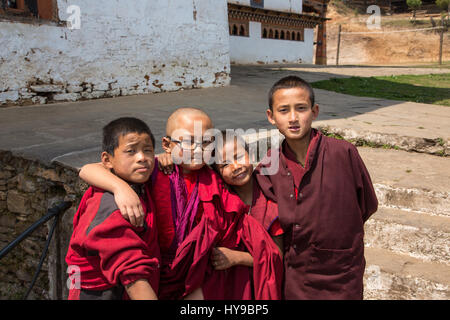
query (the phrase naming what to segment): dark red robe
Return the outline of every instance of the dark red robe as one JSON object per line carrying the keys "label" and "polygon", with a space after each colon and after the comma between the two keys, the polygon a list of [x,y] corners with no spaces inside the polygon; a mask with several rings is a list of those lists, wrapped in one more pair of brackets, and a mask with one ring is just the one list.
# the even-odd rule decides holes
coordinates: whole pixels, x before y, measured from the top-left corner
{"label": "dark red robe", "polygon": [[[143,184],[140,188],[141,203],[146,215],[144,227],[135,227],[123,218],[114,200],[114,196],[110,193],[94,187],[90,187],[83,196],[73,220],[73,230],[66,258],[67,265],[79,267],[80,275],[79,279],[80,289],[72,288],[69,292],[69,300],[88,299],[115,299],[128,298],[123,288],[128,284],[140,279],[147,279],[154,291],[158,292],[159,280],[159,270],[160,254],[157,236],[154,209],[149,190]],[[77,281],[71,273],[74,286]]]}
{"label": "dark red robe", "polygon": [[[171,255],[171,249],[176,240],[175,233],[181,231],[176,229],[171,203],[175,193],[166,188],[171,185],[167,176],[158,171],[153,190],[153,195],[157,209],[157,219],[163,260],[159,295],[160,299],[180,299],[191,293],[198,288],[202,288],[205,299],[281,299],[282,262],[278,249],[264,228],[253,218],[247,214],[248,208],[237,195],[230,192],[226,189],[220,177],[212,170],[206,166],[198,171],[198,190],[200,216],[197,215],[195,223],[192,229],[177,247],[175,253]],[[215,270],[210,261],[211,252],[214,247],[226,247],[234,250],[247,251],[252,255],[254,262],[253,268],[242,266],[237,266],[224,270]]]}
{"label": "dark red robe", "polygon": [[[363,299],[363,276],[365,267],[364,250],[364,223],[377,209],[378,203],[369,174],[355,147],[346,141],[326,137],[313,128],[312,137],[317,140],[310,145],[304,171],[297,186],[294,182],[294,176],[289,169],[285,153],[270,149],[268,156],[274,151],[279,159],[279,171],[273,175],[261,175],[262,168],[270,165],[269,161],[263,160],[267,164],[256,167],[257,180],[265,196],[277,203],[280,222],[284,232],[284,265],[285,269],[284,298],[289,299]],[[256,209],[251,210],[257,215]]]}

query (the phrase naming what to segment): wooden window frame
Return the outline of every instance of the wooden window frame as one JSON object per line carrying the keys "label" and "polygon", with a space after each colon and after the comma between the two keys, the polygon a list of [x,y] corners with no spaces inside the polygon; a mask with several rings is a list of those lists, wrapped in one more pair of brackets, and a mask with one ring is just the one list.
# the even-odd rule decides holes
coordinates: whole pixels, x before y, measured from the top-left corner
{"label": "wooden window frame", "polygon": [[33,13],[28,6],[27,1],[29,0],[16,0],[17,4],[17,8],[12,8],[6,7],[7,0],[0,0],[0,18],[4,20],[10,20],[24,22],[33,22],[38,21],[40,22],[45,21],[60,22],[57,16],[57,0],[35,0],[36,12],[37,13]]}
{"label": "wooden window frame", "polygon": [[[304,42],[304,27],[294,27],[279,25],[263,23],[261,25],[261,39],[270,39],[286,41],[297,41]],[[264,30],[266,30],[268,36],[264,37]],[[284,37],[282,38],[283,33]]]}
{"label": "wooden window frame", "polygon": [[[230,19],[229,22],[229,34],[230,36],[249,37],[249,21],[243,20],[238,20]],[[236,34],[234,34],[233,29],[234,31],[234,27],[238,28]],[[244,34],[243,35],[241,31],[242,29],[244,30]]]}

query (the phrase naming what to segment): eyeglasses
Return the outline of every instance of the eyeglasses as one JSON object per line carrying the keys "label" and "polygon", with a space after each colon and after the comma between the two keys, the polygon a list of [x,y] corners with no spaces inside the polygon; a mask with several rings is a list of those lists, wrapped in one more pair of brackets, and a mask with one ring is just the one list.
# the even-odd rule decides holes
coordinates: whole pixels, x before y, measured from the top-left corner
{"label": "eyeglasses", "polygon": [[168,136],[165,137],[169,139],[174,143],[178,143],[182,149],[187,150],[194,150],[199,146],[200,146],[202,150],[206,151],[208,150],[209,151],[214,149],[214,143],[215,139],[216,138],[212,137],[208,140],[204,140],[200,142],[197,142],[192,139],[180,140],[182,141],[178,140],[172,138]]}

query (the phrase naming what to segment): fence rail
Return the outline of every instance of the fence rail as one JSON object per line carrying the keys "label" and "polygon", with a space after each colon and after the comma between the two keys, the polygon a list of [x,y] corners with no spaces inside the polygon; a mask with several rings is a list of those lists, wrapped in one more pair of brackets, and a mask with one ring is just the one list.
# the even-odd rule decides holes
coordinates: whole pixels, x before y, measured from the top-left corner
{"label": "fence rail", "polygon": [[53,218],[54,219],[51,227],[42,253],[40,259],[39,263],[36,268],[35,272],[30,285],[22,299],[26,300],[27,299],[36,281],[39,274],[48,251],[49,246],[54,233],[54,231],[57,225],[59,215],[65,212],[69,208],[72,206],[72,202],[68,201],[64,201],[59,203],[48,210],[47,214],[34,223],[15,239],[6,246],[0,251],[0,260],[4,257],[21,242],[25,239],[35,230],[42,225],[48,221]]}

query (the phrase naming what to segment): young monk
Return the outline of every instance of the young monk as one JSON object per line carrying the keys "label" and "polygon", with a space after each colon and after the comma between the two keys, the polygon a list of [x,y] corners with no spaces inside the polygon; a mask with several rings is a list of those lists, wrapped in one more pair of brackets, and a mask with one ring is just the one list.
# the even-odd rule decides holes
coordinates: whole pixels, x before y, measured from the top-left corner
{"label": "young monk", "polygon": [[[236,195],[229,192],[224,186],[219,176],[211,169],[206,166],[202,154],[210,145],[211,141],[203,137],[203,133],[212,128],[212,123],[207,114],[197,108],[181,108],[174,112],[168,119],[163,147],[166,152],[184,160],[174,167],[174,171],[169,177],[156,169],[152,175],[153,195],[156,206],[158,231],[162,257],[161,277],[159,299],[279,299],[280,295],[279,281],[275,278],[280,276],[282,271],[280,255],[276,247],[262,228],[253,228],[251,218],[245,214],[248,208]],[[253,269],[244,262],[225,271],[215,269],[210,260],[211,253],[216,246],[241,251],[247,250],[253,258]],[[90,183],[96,184],[120,194],[125,186],[103,168],[94,164],[82,169],[80,176]],[[200,124],[201,129],[199,134],[196,125]]]}
{"label": "young monk", "polygon": [[217,146],[218,157],[220,161],[212,166],[220,175],[228,187],[233,191],[237,193],[243,202],[250,206],[249,210],[249,214],[259,221],[263,225],[265,230],[269,233],[276,244],[279,247],[281,255],[283,250],[282,239],[282,230],[278,220],[278,209],[277,204],[264,197],[255,178],[253,165],[250,161],[249,147],[242,137],[234,136],[228,137],[225,131],[222,131],[222,136],[223,142],[222,146]]}
{"label": "young monk", "polygon": [[268,157],[274,154],[279,162],[279,168],[274,175],[264,175],[264,169],[271,165],[271,161],[263,161],[256,169],[256,177],[265,196],[278,204],[279,221],[283,230],[285,278],[284,295],[285,299],[363,299],[363,277],[365,265],[363,237],[364,233],[363,224],[377,209],[378,203],[369,174],[355,147],[348,142],[327,137],[311,127],[319,112],[319,106],[315,103],[313,90],[307,82],[295,76],[290,76],[282,79],[273,85],[269,93],[269,107],[267,114],[269,122],[276,126],[285,139],[280,148],[276,150],[269,150]]}
{"label": "young monk", "polygon": [[143,227],[135,227],[123,218],[115,203],[113,194],[92,186],[85,192],[73,221],[73,231],[66,258],[67,265],[79,270],[79,274],[70,274],[75,285],[69,291],[69,300],[115,300],[124,298],[139,299],[157,299],[156,292],[158,292],[160,255],[157,238],[153,203],[146,183],[154,167],[154,138],[148,126],[140,120],[133,118],[120,118],[111,122],[103,128],[103,141],[102,164],[109,169],[128,186],[134,188],[139,194],[138,198],[146,214]]}

